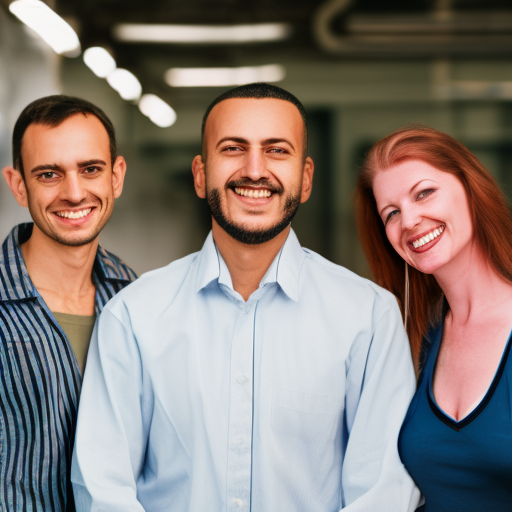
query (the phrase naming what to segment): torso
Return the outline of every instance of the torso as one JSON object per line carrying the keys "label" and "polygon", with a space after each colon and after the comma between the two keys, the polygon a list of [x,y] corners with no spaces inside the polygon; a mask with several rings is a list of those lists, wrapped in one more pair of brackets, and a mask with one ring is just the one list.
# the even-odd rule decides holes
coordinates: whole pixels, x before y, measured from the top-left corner
{"label": "torso", "polygon": [[[453,356],[455,344],[447,350],[439,379],[437,374],[443,351],[441,340],[445,341],[442,325],[432,335],[430,350],[418,387],[403,425],[399,441],[400,457],[425,497],[425,512],[484,511],[503,512],[511,510],[512,494],[512,372],[511,338],[506,336],[506,342],[500,341],[486,343],[488,336],[480,339],[480,346],[492,346],[494,357],[500,345],[502,349],[490,378],[486,380],[481,376],[476,377],[477,385],[473,386],[467,381],[481,369],[485,372],[489,369],[489,358],[482,357],[488,361],[478,360],[478,350],[469,350],[473,357],[462,355],[457,370],[450,376],[449,363],[454,361]],[[450,393],[445,392],[450,381],[454,383],[455,390]],[[462,398],[458,401],[456,393],[462,390]],[[446,400],[439,404],[438,398]]]}
{"label": "torso", "polygon": [[462,326],[453,324],[449,311],[444,323],[442,342],[434,371],[433,384],[433,392],[437,403],[442,410],[457,421],[463,418],[475,408],[485,395],[496,372],[511,330],[512,322],[508,316],[500,318],[487,318],[483,321]]}
{"label": "torso", "polygon": [[91,280],[85,290],[81,290],[79,294],[69,295],[65,295],[62,290],[52,290],[39,286],[35,283],[36,288],[51,311],[56,311],[64,314],[73,315],[85,315],[92,316],[95,312],[95,287]]}
{"label": "torso", "polygon": [[81,374],[83,375],[90,341],[96,318],[96,315],[74,315],[65,313],[53,312],[54,316],[66,335],[79,365]]}

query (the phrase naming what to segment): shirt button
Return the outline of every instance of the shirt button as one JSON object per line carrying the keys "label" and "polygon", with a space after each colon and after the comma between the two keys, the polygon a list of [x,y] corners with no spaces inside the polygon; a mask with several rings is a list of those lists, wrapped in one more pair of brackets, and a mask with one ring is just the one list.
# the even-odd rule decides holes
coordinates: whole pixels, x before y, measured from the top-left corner
{"label": "shirt button", "polygon": [[244,502],[240,499],[236,499],[235,502],[238,507],[242,507],[243,503]]}
{"label": "shirt button", "polygon": [[248,379],[245,375],[241,375],[237,378],[237,382],[239,385],[243,385],[247,383]]}

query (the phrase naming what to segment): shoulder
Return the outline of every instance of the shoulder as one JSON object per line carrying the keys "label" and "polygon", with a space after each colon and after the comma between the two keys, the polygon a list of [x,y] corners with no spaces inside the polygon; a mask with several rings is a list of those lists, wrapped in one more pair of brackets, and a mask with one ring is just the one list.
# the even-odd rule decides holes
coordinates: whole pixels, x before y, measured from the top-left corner
{"label": "shoulder", "polygon": [[437,353],[442,337],[443,321],[429,327],[427,334],[423,337],[420,350],[419,361],[419,372],[420,370],[418,386],[427,370],[426,366],[433,366],[428,364],[434,351]]}
{"label": "shoulder", "polygon": [[320,286],[324,293],[332,293],[337,301],[348,302],[359,305],[366,303],[370,305],[378,304],[395,308],[397,305],[397,299],[393,294],[368,279],[362,277],[342,266],[334,263],[326,259],[313,251],[307,249],[303,249],[306,254],[305,263],[303,267],[304,277],[312,278]]}
{"label": "shoulder", "polygon": [[102,255],[114,271],[119,274],[119,278],[122,279],[127,280],[131,282],[137,279],[137,275],[134,270],[130,267],[120,258],[114,254],[107,250],[103,248],[98,249],[102,251]]}
{"label": "shoulder", "polygon": [[143,306],[159,304],[159,308],[167,306],[174,298],[182,286],[188,275],[193,264],[196,260],[199,253],[194,253],[185,257],[175,261],[164,267],[150,271],[141,275],[140,277],[118,293],[109,303],[107,307],[112,310],[118,307],[122,304],[129,309],[138,309]]}

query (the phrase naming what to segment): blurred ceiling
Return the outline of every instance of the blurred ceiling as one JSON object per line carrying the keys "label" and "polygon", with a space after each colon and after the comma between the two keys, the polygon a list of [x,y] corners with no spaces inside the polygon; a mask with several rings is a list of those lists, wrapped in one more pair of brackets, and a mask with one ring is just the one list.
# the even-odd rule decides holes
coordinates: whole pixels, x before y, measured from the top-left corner
{"label": "blurred ceiling", "polygon": [[[163,80],[164,72],[171,67],[206,67],[219,66],[232,67],[303,61],[336,61],[342,59],[419,59],[439,57],[486,58],[512,56],[512,0],[377,0],[261,0],[255,1],[221,0],[48,0],[48,4],[75,27],[79,35],[83,50],[91,46],[102,46],[111,51],[119,66],[129,69],[139,78],[145,91],[167,96],[170,88]],[[219,25],[262,23],[287,23],[291,28],[289,38],[276,42],[225,44],[184,44],[123,42],[115,38],[115,26],[121,23]],[[10,0],[0,0],[7,5]]]}

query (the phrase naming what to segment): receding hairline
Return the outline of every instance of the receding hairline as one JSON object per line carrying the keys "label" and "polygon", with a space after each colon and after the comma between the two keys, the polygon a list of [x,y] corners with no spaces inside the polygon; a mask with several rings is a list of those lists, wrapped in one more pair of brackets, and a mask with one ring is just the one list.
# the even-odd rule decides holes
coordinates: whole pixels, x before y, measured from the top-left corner
{"label": "receding hairline", "polygon": [[293,102],[287,99],[272,97],[244,97],[235,96],[231,97],[228,97],[217,102],[207,111],[207,114],[202,123],[202,152],[203,160],[206,160],[206,137],[208,121],[212,112],[219,106],[230,100],[236,100],[241,101],[254,100],[258,101],[263,100],[267,100],[283,102],[293,106],[298,114],[302,124],[303,135],[302,139],[304,159],[305,160],[307,156],[307,124],[303,114],[298,106]]}
{"label": "receding hairline", "polygon": [[[107,138],[107,142],[109,146],[109,153],[111,153],[110,140],[109,134],[107,129],[101,119],[96,115],[92,113],[86,112],[78,112],[67,117],[58,123],[52,123],[41,121],[35,121],[30,123],[26,128],[22,135],[21,140],[20,153],[24,152],[23,151],[24,145],[24,140],[28,131],[33,127],[39,126],[40,127],[45,127],[49,129],[55,129],[61,127],[63,124],[72,119],[79,116],[83,116],[85,118],[91,118],[95,119],[100,124],[104,131],[104,133]],[[112,160],[112,155],[110,155],[110,160]]]}
{"label": "receding hairline", "polygon": [[21,156],[21,152],[22,142],[25,132],[30,125],[35,124],[45,125],[53,127],[58,126],[67,119],[77,114],[91,115],[97,118],[103,125],[107,132],[109,138],[110,156],[112,166],[117,156],[117,146],[115,129],[111,121],[102,109],[88,101],[81,98],[64,95],[51,95],[36,99],[27,105],[19,115],[13,128],[12,137],[12,151],[13,167],[19,171],[23,177],[24,175],[23,164]]}

